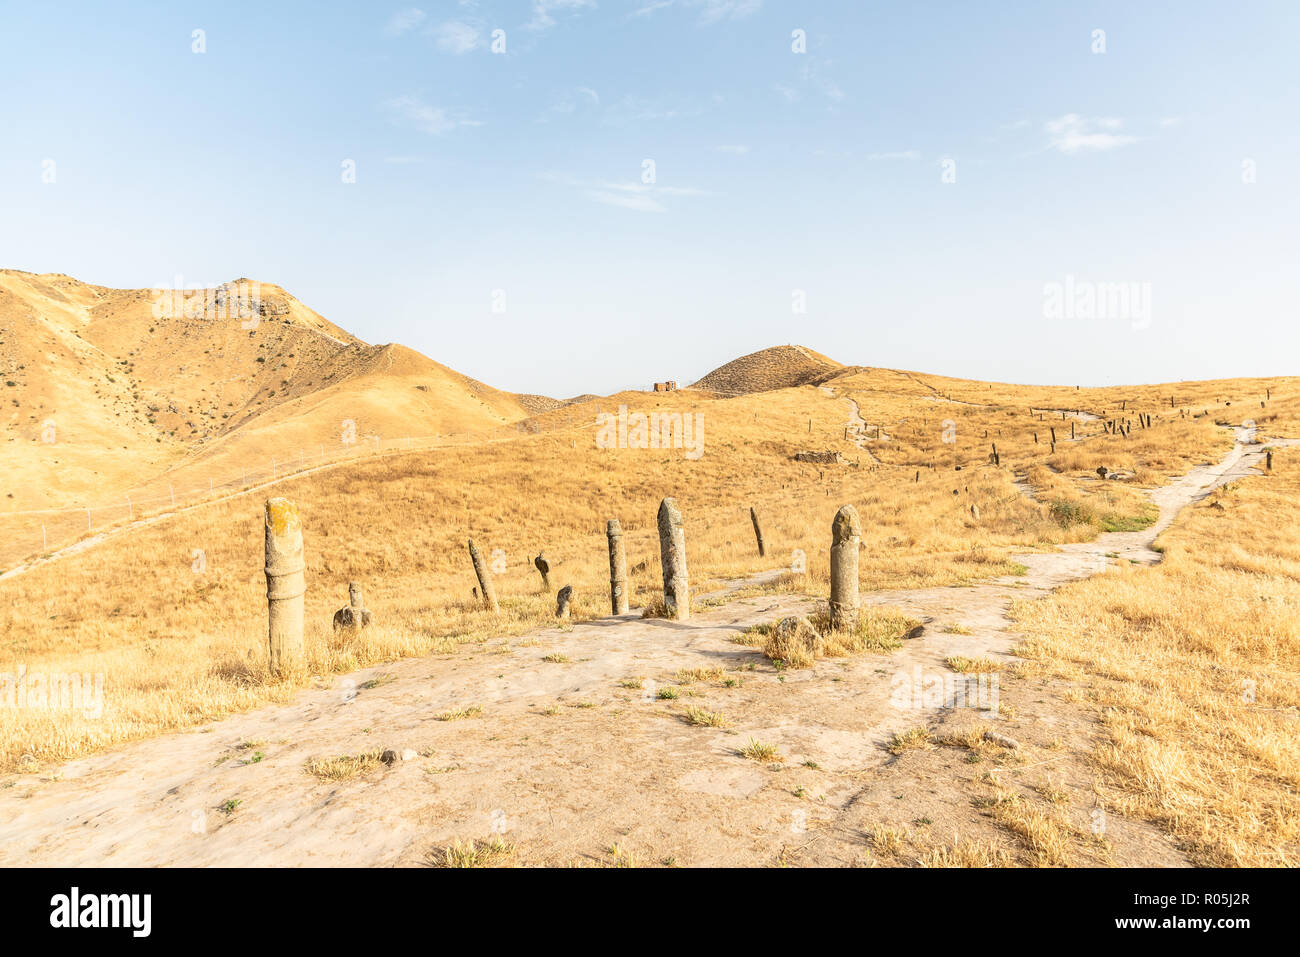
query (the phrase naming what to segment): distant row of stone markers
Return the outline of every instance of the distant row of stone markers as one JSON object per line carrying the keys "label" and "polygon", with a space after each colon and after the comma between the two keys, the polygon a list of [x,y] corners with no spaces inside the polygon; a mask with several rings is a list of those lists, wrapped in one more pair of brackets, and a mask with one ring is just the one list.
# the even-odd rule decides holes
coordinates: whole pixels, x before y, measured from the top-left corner
{"label": "distant row of stone markers", "polygon": [[[296,503],[284,498],[272,498],[265,502],[265,571],[267,584],[269,665],[272,674],[284,674],[303,658],[304,639],[305,565],[301,518]],[[861,530],[856,510],[849,504],[839,510],[832,525],[830,616],[833,629],[851,629],[856,626],[859,605],[858,564]],[[663,584],[664,616],[681,622],[690,618],[690,593],[683,516],[674,498],[662,499],[657,516]],[[620,521],[612,518],[607,523],[611,614],[624,616],[629,610],[627,561]],[[359,631],[374,624],[373,614],[364,607],[360,583],[349,583],[349,604],[335,613],[332,624],[336,631]],[[468,551],[478,582],[474,597],[494,614],[500,612],[491,572],[475,542],[468,540]],[[575,589],[565,584],[557,593],[556,618],[569,619]],[[749,509],[760,557],[766,555],[766,545],[757,510]],[[543,587],[549,591],[551,567],[543,552],[533,561],[542,578]]]}

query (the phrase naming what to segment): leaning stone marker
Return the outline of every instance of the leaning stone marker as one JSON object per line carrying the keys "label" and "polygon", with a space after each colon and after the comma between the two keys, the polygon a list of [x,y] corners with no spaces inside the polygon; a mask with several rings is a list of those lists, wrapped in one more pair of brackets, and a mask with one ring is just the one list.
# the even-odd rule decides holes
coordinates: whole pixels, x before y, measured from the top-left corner
{"label": "leaning stone marker", "polygon": [[472,540],[468,540],[468,548],[481,591],[483,604],[494,613],[499,611],[498,605],[490,572],[480,552]]}
{"label": "leaning stone marker", "polygon": [[690,612],[689,583],[684,538],[684,530],[681,512],[672,497],[663,499],[658,511],[658,525],[664,586],[664,600],[667,617],[679,620],[688,620]]}
{"label": "leaning stone marker", "polygon": [[284,498],[272,498],[265,502],[265,573],[267,582],[269,667],[272,675],[280,675],[291,669],[302,659],[305,582],[305,570],[301,521],[296,504]]}
{"label": "leaning stone marker", "polygon": [[570,616],[570,610],[573,594],[573,589],[571,585],[567,585],[560,589],[557,595],[556,618],[567,620]]}
{"label": "leaning stone marker", "polygon": [[756,538],[758,550],[760,557],[765,557],[765,543],[763,534],[758,515],[755,508],[751,506],[750,511],[750,515]]}
{"label": "leaning stone marker", "polygon": [[607,531],[610,571],[610,593],[612,614],[619,615],[628,613],[629,603],[627,592],[627,572],[626,557],[620,521],[616,518],[607,521]]}
{"label": "leaning stone marker", "polygon": [[830,609],[831,627],[836,630],[851,631],[856,628],[859,602],[859,551],[861,536],[860,522],[855,508],[851,504],[839,508],[832,525],[832,542],[830,558]]}

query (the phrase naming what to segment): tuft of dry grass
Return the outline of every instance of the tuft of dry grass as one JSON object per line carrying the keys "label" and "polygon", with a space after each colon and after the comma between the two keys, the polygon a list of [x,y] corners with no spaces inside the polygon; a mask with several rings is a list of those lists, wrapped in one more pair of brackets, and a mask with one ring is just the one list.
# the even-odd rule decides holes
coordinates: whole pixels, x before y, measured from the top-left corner
{"label": "tuft of dry grass", "polygon": [[729,723],[722,713],[694,706],[687,706],[685,717],[688,723],[697,726],[701,726],[721,728],[727,727]]}
{"label": "tuft of dry grass", "polygon": [[345,780],[357,777],[381,767],[381,750],[377,749],[356,755],[343,755],[331,758],[309,760],[305,766],[307,772],[321,779],[334,781]]}
{"label": "tuft of dry grass", "polygon": [[978,658],[971,658],[963,656],[947,656],[944,663],[952,670],[959,673],[974,673],[979,674],[1000,672],[1004,666],[1000,663],[986,656]]}
{"label": "tuft of dry grass", "polygon": [[961,840],[954,844],[932,848],[917,861],[919,866],[933,868],[999,868],[1011,866],[1014,862],[1012,857],[1009,853],[992,842]]}
{"label": "tuft of dry grass", "polygon": [[896,857],[902,854],[906,846],[910,843],[906,831],[901,828],[882,825],[874,829],[870,834],[869,839],[872,847],[877,853]]}
{"label": "tuft of dry grass", "polygon": [[738,755],[763,763],[768,763],[784,761],[784,757],[779,754],[779,749],[774,745],[757,741],[752,737],[749,742],[738,750]]}
{"label": "tuft of dry grass", "polygon": [[738,643],[762,648],[765,656],[790,668],[810,668],[819,657],[845,657],[862,653],[889,653],[902,647],[904,636],[920,623],[904,614],[887,608],[866,605],[860,609],[857,628],[850,632],[831,629],[829,611],[824,609],[808,617],[819,637],[812,647],[787,635],[779,634],[771,622],[751,627],[732,639]]}
{"label": "tuft of dry grass", "polygon": [[443,868],[484,868],[509,866],[517,853],[517,847],[514,843],[506,842],[498,835],[488,840],[481,841],[472,839],[467,842],[455,841],[449,846],[435,849],[429,853],[429,862],[431,866]]}
{"label": "tuft of dry grass", "polygon": [[927,728],[919,727],[894,734],[886,746],[888,752],[895,755],[900,755],[910,750],[927,750],[933,747],[931,733]]}
{"label": "tuft of dry grass", "polygon": [[484,714],[483,707],[476,705],[467,706],[445,710],[435,715],[435,719],[441,721],[449,721],[480,717]]}
{"label": "tuft of dry grass", "polygon": [[727,677],[726,669],[720,666],[684,668],[677,670],[674,681],[679,684],[685,685],[698,682],[722,683]]}

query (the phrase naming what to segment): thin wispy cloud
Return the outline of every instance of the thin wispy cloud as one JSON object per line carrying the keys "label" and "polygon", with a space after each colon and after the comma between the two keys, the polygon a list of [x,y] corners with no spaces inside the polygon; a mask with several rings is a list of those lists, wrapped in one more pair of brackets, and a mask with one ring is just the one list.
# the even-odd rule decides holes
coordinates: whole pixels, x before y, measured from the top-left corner
{"label": "thin wispy cloud", "polygon": [[660,10],[674,6],[674,0],[653,0],[653,2],[648,3],[630,13],[628,17],[643,17],[648,16]]}
{"label": "thin wispy cloud", "polygon": [[872,161],[893,160],[915,160],[921,158],[919,151],[913,150],[900,151],[878,152],[868,154],[867,159]]}
{"label": "thin wispy cloud", "polygon": [[695,10],[699,12],[699,23],[705,25],[721,22],[727,20],[738,20],[747,17],[761,9],[763,0],[649,0],[630,13],[628,18],[646,17],[665,9],[672,8]]}
{"label": "thin wispy cloud", "polygon": [[747,17],[758,11],[762,6],[762,0],[686,0],[686,6],[701,8],[700,17],[700,22],[706,24],[718,22],[724,20],[735,20]]}
{"label": "thin wispy cloud", "polygon": [[413,128],[422,132],[433,134],[441,134],[462,126],[479,126],[480,122],[469,118],[464,111],[452,110],[427,104],[417,97],[406,95],[387,100],[382,106],[389,119],[396,124]]}
{"label": "thin wispy cloud", "polygon": [[798,92],[794,87],[777,82],[773,82],[772,89],[783,99],[789,103],[795,102],[799,97]]}
{"label": "thin wispy cloud", "polygon": [[641,212],[663,212],[665,208],[651,196],[644,194],[614,192],[606,190],[589,190],[586,195],[591,199],[601,204],[620,207]]}
{"label": "thin wispy cloud", "polygon": [[1137,137],[1117,132],[1123,127],[1123,120],[1111,117],[1089,118],[1073,113],[1046,122],[1045,129],[1049,136],[1049,147],[1067,155],[1083,151],[1105,151],[1114,149],[1136,142]]}
{"label": "thin wispy cloud", "polygon": [[472,51],[480,46],[480,30],[472,24],[462,21],[447,21],[434,28],[433,33],[435,44],[440,51],[456,55],[461,55]]}
{"label": "thin wispy cloud", "polygon": [[662,186],[637,182],[601,182],[596,185],[604,189],[636,194],[655,193],[670,196],[700,196],[709,194],[707,190],[689,187]]}
{"label": "thin wispy cloud", "polygon": [[385,32],[393,36],[398,36],[415,29],[426,20],[427,15],[420,8],[407,8],[392,15],[386,23]]}
{"label": "thin wispy cloud", "polygon": [[812,96],[819,95],[837,104],[846,99],[845,91],[829,73],[829,69],[832,65],[830,60],[808,56],[794,58],[802,61],[796,80],[792,83],[773,82],[772,88],[785,102],[790,103],[802,100],[806,94]]}
{"label": "thin wispy cloud", "polygon": [[590,87],[580,86],[553,98],[552,102],[538,117],[536,122],[543,123],[555,116],[562,116],[576,113],[580,106],[599,107],[600,99],[598,92]]}
{"label": "thin wispy cloud", "polygon": [[652,121],[674,120],[683,117],[699,116],[718,103],[716,99],[709,100],[691,99],[681,102],[666,103],[659,100],[649,100],[633,95],[628,95],[621,98],[606,109],[605,114],[610,121],[617,123],[634,123]]}
{"label": "thin wispy cloud", "polygon": [[541,177],[547,181],[580,190],[585,197],[600,204],[641,212],[665,212],[668,208],[661,200],[671,198],[707,196],[709,191],[698,188],[655,184],[636,181],[583,180],[556,174],[545,174]]}
{"label": "thin wispy cloud", "polygon": [[594,8],[596,4],[595,0],[532,0],[532,18],[525,26],[526,30],[541,31],[549,29],[557,23],[553,12],[572,12],[587,8]]}
{"label": "thin wispy cloud", "polygon": [[829,75],[828,71],[831,64],[829,60],[809,56],[802,70],[802,79],[805,85],[824,96],[834,101],[842,101],[845,97],[844,91],[834,79]]}

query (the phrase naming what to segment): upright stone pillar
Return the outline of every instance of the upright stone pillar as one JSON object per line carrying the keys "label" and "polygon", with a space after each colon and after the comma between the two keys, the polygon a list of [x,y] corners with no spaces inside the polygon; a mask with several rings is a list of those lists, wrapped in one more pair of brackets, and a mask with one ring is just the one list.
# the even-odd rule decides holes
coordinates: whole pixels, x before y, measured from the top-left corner
{"label": "upright stone pillar", "polygon": [[610,593],[612,614],[619,615],[628,613],[629,605],[627,590],[627,569],[625,549],[620,521],[616,518],[607,521],[607,531],[610,572]]}
{"label": "upright stone pillar", "polygon": [[664,600],[667,617],[679,620],[688,620],[690,613],[689,585],[682,516],[674,498],[663,498],[658,511],[658,525],[664,586]]}
{"label": "upright stone pillar", "polygon": [[860,522],[855,508],[851,504],[840,507],[833,521],[830,560],[830,610],[831,626],[833,630],[852,631],[857,625],[859,602],[859,552],[861,536]]}
{"label": "upright stone pillar", "polygon": [[305,570],[301,521],[296,504],[284,498],[272,498],[265,502],[265,572],[267,584],[269,669],[273,675],[283,675],[302,661],[305,582]]}
{"label": "upright stone pillar", "polygon": [[560,589],[557,595],[556,616],[558,619],[567,620],[570,618],[573,593],[573,588],[569,584]]}

